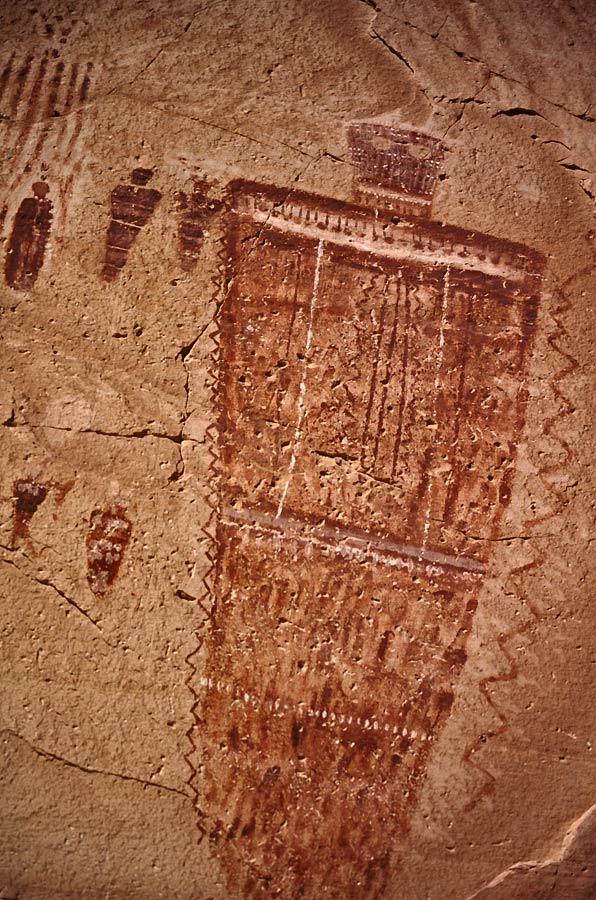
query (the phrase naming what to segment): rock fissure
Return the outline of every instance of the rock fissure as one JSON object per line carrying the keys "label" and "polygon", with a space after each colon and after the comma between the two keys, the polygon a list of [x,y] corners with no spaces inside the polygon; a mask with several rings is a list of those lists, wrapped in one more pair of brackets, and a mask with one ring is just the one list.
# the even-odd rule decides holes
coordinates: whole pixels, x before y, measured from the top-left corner
{"label": "rock fissure", "polygon": [[28,572],[11,559],[0,558],[0,562],[13,567],[24,577],[40,586],[48,588],[70,607],[74,609],[82,616],[90,622],[102,640],[113,649],[117,649],[118,645],[114,644],[107,639],[100,626],[98,620],[94,619],[89,612],[48,579],[32,574]]}
{"label": "rock fissure", "polygon": [[158,782],[146,780],[132,775],[90,767],[51,752],[32,743],[22,735],[9,728],[1,728],[0,734],[9,735],[15,739],[27,745],[31,751],[40,757],[77,770],[85,774],[115,778],[123,781],[136,783],[159,790],[177,794],[185,799],[189,799],[188,794],[183,790]]}

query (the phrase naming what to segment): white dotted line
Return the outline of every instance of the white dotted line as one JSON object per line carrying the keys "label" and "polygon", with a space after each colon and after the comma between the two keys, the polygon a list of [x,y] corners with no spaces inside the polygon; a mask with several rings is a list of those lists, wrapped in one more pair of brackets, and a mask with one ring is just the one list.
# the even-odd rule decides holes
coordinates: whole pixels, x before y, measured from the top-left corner
{"label": "white dotted line", "polygon": [[[424,733],[419,735],[415,729],[409,730],[398,726],[387,721],[380,721],[374,717],[366,718],[344,714],[337,714],[333,711],[308,707],[305,716],[319,720],[321,727],[335,728],[354,725],[365,731],[379,731],[396,736],[407,737],[414,741],[418,736],[421,742],[430,740],[430,736]],[[271,702],[272,716],[283,717],[286,712],[304,716],[304,711],[298,707],[294,706],[277,698]],[[221,681],[206,677],[202,677],[200,683],[202,687],[217,690],[221,693],[233,694],[231,686]],[[234,696],[234,701],[239,702],[256,709],[263,705],[261,699],[247,692]]]}

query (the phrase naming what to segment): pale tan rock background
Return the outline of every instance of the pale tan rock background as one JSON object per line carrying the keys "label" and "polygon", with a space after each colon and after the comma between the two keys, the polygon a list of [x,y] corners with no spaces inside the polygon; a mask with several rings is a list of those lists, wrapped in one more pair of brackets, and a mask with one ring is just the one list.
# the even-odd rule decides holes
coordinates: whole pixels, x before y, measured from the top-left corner
{"label": "pale tan rock background", "polygon": [[[589,3],[356,0],[217,0],[213,2],[45,2],[2,4],[3,65],[15,50],[17,62],[55,48],[66,65],[92,63],[89,94],[80,107],[81,130],[72,159],[49,152],[62,124],[39,107],[33,117],[33,143],[48,125],[45,149],[23,174],[18,140],[27,105],[2,110],[5,256],[12,218],[34,179],[45,177],[54,188],[73,176],[70,200],[55,215],[44,267],[30,292],[2,286],[2,733],[0,897],[23,900],[75,898],[225,898],[231,895],[205,842],[199,849],[185,759],[191,702],[186,661],[206,616],[190,598],[201,596],[206,557],[209,484],[206,428],[213,419],[207,378],[222,218],[215,217],[195,272],[182,271],[176,245],[176,192],[189,189],[194,173],[213,181],[215,196],[236,176],[348,198],[352,176],[346,153],[345,124],[384,114],[445,139],[448,153],[433,212],[437,219],[527,244],[549,256],[530,380],[530,399],[513,498],[481,601],[452,717],[433,751],[428,776],[389,900],[451,900],[555,897],[576,900],[596,897],[592,816],[564,835],[596,803],[592,543],[594,538],[593,443],[596,145],[595,7]],[[112,190],[138,166],[155,170],[150,185],[163,196],[114,284],[101,280]],[[87,582],[86,539],[90,512],[118,503],[126,508],[133,531],[118,574],[106,596],[95,596]],[[29,523],[30,538],[14,535],[14,483],[20,479],[71,486],[62,500],[54,488]],[[506,869],[528,859],[540,861],[499,878]]]}

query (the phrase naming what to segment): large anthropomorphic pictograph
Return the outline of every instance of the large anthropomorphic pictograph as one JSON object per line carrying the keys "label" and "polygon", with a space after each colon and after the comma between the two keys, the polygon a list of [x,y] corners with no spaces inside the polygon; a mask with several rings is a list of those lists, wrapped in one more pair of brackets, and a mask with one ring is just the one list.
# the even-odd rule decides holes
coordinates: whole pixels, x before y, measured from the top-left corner
{"label": "large anthropomorphic pictograph", "polygon": [[228,235],[229,287],[219,318],[218,437],[219,492],[213,610],[201,684],[200,724],[194,733],[203,763],[196,784],[203,813],[202,824],[227,872],[231,891],[244,898],[381,898],[399,866],[399,851],[435,740],[451,709],[480,587],[490,562],[488,539],[498,536],[501,514],[509,499],[526,399],[525,382],[537,311],[542,258],[524,246],[429,221],[430,204],[441,158],[441,146],[430,137],[376,123],[352,125],[348,134],[356,175],[357,203],[246,182],[231,185]]}

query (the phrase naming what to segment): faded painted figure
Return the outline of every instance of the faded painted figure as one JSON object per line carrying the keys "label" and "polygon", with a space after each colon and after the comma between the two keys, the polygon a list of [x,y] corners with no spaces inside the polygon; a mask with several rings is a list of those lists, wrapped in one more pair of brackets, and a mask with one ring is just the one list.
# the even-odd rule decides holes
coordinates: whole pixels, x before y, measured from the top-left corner
{"label": "faded painted figure", "polygon": [[[524,384],[535,321],[542,259],[526,247],[426,221],[440,148],[430,139],[367,124],[350,130],[353,152],[366,176],[367,204],[380,197],[376,208],[244,182],[232,185],[229,230],[230,288],[220,315],[219,431],[220,503],[216,542],[215,603],[202,678],[201,721],[195,736],[204,766],[197,787],[202,808],[201,823],[229,877],[230,897],[381,899],[399,867],[399,852],[436,738],[450,711],[482,580],[488,563],[486,539],[497,535],[501,511],[508,502],[526,396]],[[412,142],[428,155],[408,154]],[[250,255],[243,247],[258,234]],[[405,177],[395,172],[407,161]]]}
{"label": "faded painted figure", "polygon": [[220,210],[222,205],[221,201],[211,196],[212,185],[204,178],[194,178],[192,191],[189,195],[183,191],[176,193],[176,199],[179,217],[178,224],[178,245],[180,265],[184,272],[192,272],[196,266],[211,218]]}
{"label": "faded painted figure", "polygon": [[125,507],[119,503],[114,503],[106,508],[95,508],[90,515],[87,537],[87,581],[91,590],[98,596],[103,597],[112,585],[117,575],[132,532],[132,524],[127,517]]}

